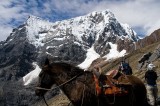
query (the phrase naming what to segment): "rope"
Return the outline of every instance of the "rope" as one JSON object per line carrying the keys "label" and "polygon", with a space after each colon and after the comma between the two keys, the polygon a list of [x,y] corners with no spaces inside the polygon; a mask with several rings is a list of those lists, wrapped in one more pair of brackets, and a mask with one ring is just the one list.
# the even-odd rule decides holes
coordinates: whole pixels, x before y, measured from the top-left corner
{"label": "rope", "polygon": [[49,106],[46,101],[44,96],[42,96],[44,101],[46,105],[47,106]]}
{"label": "rope", "polygon": [[107,76],[106,76],[108,81],[113,85],[116,86],[116,84]]}
{"label": "rope", "polygon": [[[48,91],[53,89],[49,89],[40,87],[35,87],[37,89],[44,90]],[[56,86],[54,89],[57,88]]]}
{"label": "rope", "polygon": [[[99,101],[98,94],[96,90],[96,87],[95,89],[95,93],[97,100],[97,106],[99,106]],[[94,82],[96,85],[95,81]]]}
{"label": "rope", "polygon": [[[113,102],[110,102],[108,99],[108,103],[111,104],[115,104],[115,95],[116,95],[114,91],[114,95]],[[110,77],[109,79],[107,75],[106,78],[107,76],[107,80],[109,80],[109,81],[112,85],[116,86],[110,79]]]}
{"label": "rope", "polygon": [[85,83],[84,86],[82,98],[81,106],[83,106],[84,99],[84,95],[85,87]]}
{"label": "rope", "polygon": [[55,89],[60,87],[71,81],[80,75],[79,73],[78,75],[77,75],[65,82],[61,84],[56,87],[50,89],[39,87],[34,87],[37,89],[43,90],[47,90],[47,91]]}
{"label": "rope", "polygon": [[68,102],[70,103],[66,106],[70,106],[71,102]]}
{"label": "rope", "polygon": [[[78,75],[74,76],[74,77],[63,83],[58,86],[51,89],[44,88],[40,87],[35,87],[36,89],[47,90],[47,91],[55,89],[60,87],[71,81],[80,75],[79,73]],[[46,105],[47,106],[49,106],[46,101],[44,96],[42,96],[44,101]],[[70,104],[70,103],[69,102],[69,104]]]}
{"label": "rope", "polygon": [[[83,106],[84,98],[85,87],[85,83],[84,86],[82,98],[82,101],[81,106]],[[87,73],[85,76],[85,82],[86,80]]]}

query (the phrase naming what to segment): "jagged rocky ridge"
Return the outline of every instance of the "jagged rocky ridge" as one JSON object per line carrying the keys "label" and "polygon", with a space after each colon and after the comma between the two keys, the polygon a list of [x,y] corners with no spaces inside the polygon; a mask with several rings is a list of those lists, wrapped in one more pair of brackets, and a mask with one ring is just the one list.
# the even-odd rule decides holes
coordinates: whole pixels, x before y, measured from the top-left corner
{"label": "jagged rocky ridge", "polygon": [[[30,91],[25,98],[25,96],[22,91],[27,89],[23,85],[22,77],[28,73],[35,68],[31,63],[36,62],[40,67],[42,63],[43,65],[43,60],[48,56],[51,60],[56,61],[63,61],[72,63],[76,65],[81,63],[85,60],[87,51],[89,48],[93,47],[96,52],[102,57],[108,54],[111,48],[111,44],[117,44],[117,49],[120,53],[122,50],[126,50],[128,52],[135,50],[135,44],[139,39],[135,33],[128,25],[119,23],[112,13],[108,10],[106,11],[98,12],[94,12],[87,15],[79,17],[53,23],[46,21],[34,16],[30,16],[26,22],[13,30],[9,37],[5,40],[7,41],[0,42],[0,84],[2,85],[0,88],[0,94],[1,102],[5,105],[10,106],[26,105],[30,99],[30,105],[35,102],[34,95],[34,91]],[[22,94],[24,96],[23,101],[19,100]],[[8,90],[13,87],[12,91]],[[14,98],[6,98],[10,96]],[[17,88],[12,86],[17,86]],[[24,88],[21,90],[20,88]]]}

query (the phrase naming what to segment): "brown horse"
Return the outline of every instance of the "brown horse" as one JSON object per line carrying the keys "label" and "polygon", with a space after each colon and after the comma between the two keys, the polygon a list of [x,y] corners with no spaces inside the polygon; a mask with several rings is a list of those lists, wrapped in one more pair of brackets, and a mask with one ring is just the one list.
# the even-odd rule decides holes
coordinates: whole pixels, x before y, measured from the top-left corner
{"label": "brown horse", "polygon": [[[116,96],[111,96],[111,97],[103,95],[97,95],[95,87],[95,83],[92,72],[86,71],[85,72],[81,69],[77,67],[75,67],[69,64],[65,63],[54,63],[50,64],[48,60],[49,59],[47,59],[44,66],[43,65],[42,70],[40,74],[39,75],[39,82],[38,87],[44,88],[47,89],[51,88],[52,85],[55,84],[58,86],[60,86],[61,89],[66,95],[70,100],[74,106],[148,106],[146,96],[146,90],[144,85],[141,81],[141,80],[133,76],[128,76],[128,78],[132,84],[132,86],[130,90],[130,93],[127,95],[119,97],[115,95]],[[40,89],[36,89],[35,93],[39,96],[43,96],[47,91],[47,90]]]}

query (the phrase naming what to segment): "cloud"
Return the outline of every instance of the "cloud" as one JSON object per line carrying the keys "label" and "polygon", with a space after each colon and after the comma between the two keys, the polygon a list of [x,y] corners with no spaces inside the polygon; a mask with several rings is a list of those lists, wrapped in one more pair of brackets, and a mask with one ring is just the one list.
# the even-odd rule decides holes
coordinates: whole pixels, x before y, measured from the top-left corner
{"label": "cloud", "polygon": [[[160,7],[159,9],[160,1],[158,0],[107,0],[102,0],[98,2],[93,1],[88,3],[89,4],[82,5],[81,9],[82,7],[83,9],[81,10],[87,9],[86,7],[90,7],[92,11],[98,11],[108,9],[112,11],[115,15],[116,17],[120,22],[129,24],[132,27],[136,29],[138,27],[142,27],[140,28],[144,31],[140,31],[143,32],[148,35],[155,30],[159,28],[160,28],[160,24],[157,23],[160,21],[160,13],[159,15]],[[86,10],[88,11],[90,10]]]}
{"label": "cloud", "polygon": [[159,15],[160,7],[159,9],[160,1],[158,0],[1,0],[0,7],[0,29],[1,36],[0,34],[0,40],[5,40],[11,31],[13,27],[16,27],[24,22],[30,14],[46,19],[49,19],[50,21],[54,21],[66,19],[71,18],[78,16],[87,14],[93,11],[97,11],[109,9],[114,13],[116,17],[120,22],[129,24],[129,25],[135,29],[138,33],[149,34],[160,27],[160,13]]}
{"label": "cloud", "polygon": [[3,40],[5,40],[7,37],[11,32],[13,28],[13,26],[14,28],[16,24],[23,21],[25,16],[26,16],[26,13],[21,13],[21,10],[22,12],[24,8],[20,5],[15,6],[17,7],[13,6],[12,7],[13,3],[11,0],[1,0],[0,7],[0,11],[1,9],[0,14],[0,41]]}
{"label": "cloud", "polygon": [[149,35],[150,33],[159,28],[160,28],[160,24],[158,24],[156,23],[160,21],[160,14],[157,13],[160,11],[159,4],[160,6],[160,1],[154,0],[136,0],[134,1],[129,1],[125,3],[115,5],[113,4],[108,5],[108,6],[118,19],[118,20],[122,22],[127,23],[133,27],[142,27],[143,31],[144,29],[145,34]]}
{"label": "cloud", "polygon": [[120,22],[129,24],[132,27],[136,30],[137,27],[141,27],[142,31],[144,35],[146,34],[148,35],[155,30],[159,28],[160,28],[160,24],[156,23],[160,21],[160,13],[159,15],[160,7],[159,9],[160,1],[158,0],[71,0],[73,1],[67,0],[51,0],[51,1],[45,3],[46,7],[45,10],[50,11],[55,11],[59,13],[60,14],[59,17],[61,20],[61,16],[65,15],[69,17],[73,17],[86,14],[93,11],[97,11],[109,9],[114,13],[116,17]]}
{"label": "cloud", "polygon": [[2,25],[4,26],[0,26],[0,31],[1,37],[0,35],[0,40],[5,40],[10,33],[11,33],[12,29],[12,27],[6,26]]}

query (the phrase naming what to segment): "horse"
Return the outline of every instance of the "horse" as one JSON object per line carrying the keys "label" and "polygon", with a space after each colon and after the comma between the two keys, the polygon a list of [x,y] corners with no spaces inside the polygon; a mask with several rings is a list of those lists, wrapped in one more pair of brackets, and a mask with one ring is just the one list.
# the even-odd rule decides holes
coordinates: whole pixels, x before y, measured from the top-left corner
{"label": "horse", "polygon": [[36,89],[35,91],[36,95],[40,96],[44,96],[47,91],[46,89],[50,89],[53,84],[55,84],[61,89],[71,102],[74,106],[130,106],[128,105],[135,106],[149,106],[147,102],[146,91],[146,90],[145,86],[141,80],[134,76],[130,75],[127,76],[127,77],[132,85],[130,91],[131,92],[127,94],[129,95],[121,96],[119,97],[115,95],[113,96],[106,96],[102,94],[98,95],[97,94],[95,86],[95,82],[93,73],[89,71],[84,71],[84,70],[70,64],[61,62],[56,62],[50,63],[48,59],[46,59],[46,61],[39,75],[39,79],[37,87],[42,89]]}

